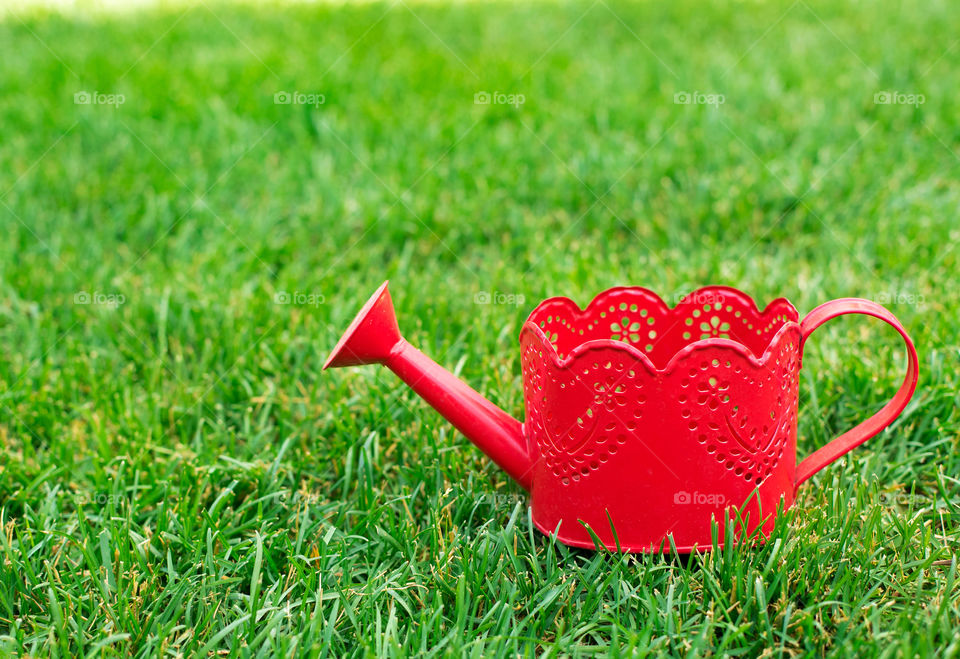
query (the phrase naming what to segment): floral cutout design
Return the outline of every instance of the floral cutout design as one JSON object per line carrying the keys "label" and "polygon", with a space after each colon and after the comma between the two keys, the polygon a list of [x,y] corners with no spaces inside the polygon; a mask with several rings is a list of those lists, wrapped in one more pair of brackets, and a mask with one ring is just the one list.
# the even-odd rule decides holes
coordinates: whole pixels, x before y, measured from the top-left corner
{"label": "floral cutout design", "polygon": [[731,328],[730,323],[723,321],[719,316],[715,315],[710,317],[709,322],[701,322],[699,327],[701,331],[700,339],[717,338],[721,338],[730,339],[729,333]]}
{"label": "floral cutout design", "polygon": [[641,324],[637,321],[631,321],[630,317],[625,316],[618,321],[611,324],[611,329],[612,333],[611,338],[614,340],[622,340],[636,343],[640,341],[640,336]]}
{"label": "floral cutout design", "polygon": [[695,360],[689,369],[673,376],[679,388],[680,415],[697,442],[725,468],[748,483],[759,484],[772,472],[782,457],[796,418],[799,362],[798,355],[798,329],[794,327],[782,336],[773,354],[761,365],[754,364],[738,355]]}
{"label": "floral cutout design", "polygon": [[[564,369],[542,359],[534,341],[525,341],[522,356],[528,414],[528,434],[535,442],[549,470],[564,486],[576,483],[590,476],[612,458],[622,446],[639,432],[639,424],[646,398],[643,392],[644,380],[638,369],[630,368],[630,356],[598,349],[574,368]],[[547,405],[550,398],[561,400],[577,400],[577,404]]]}
{"label": "floral cutout design", "polygon": [[698,290],[686,296],[673,308],[668,307],[657,295],[646,289],[633,287],[611,289],[599,295],[583,310],[568,298],[551,298],[540,304],[526,321],[537,326],[562,360],[581,344],[594,341],[615,341],[647,354],[656,365],[662,366],[680,349],[695,341],[716,338],[724,338],[742,343],[756,355],[761,355],[776,332],[784,323],[798,320],[796,310],[784,299],[777,300],[761,312],[749,297],[733,289],[713,287]]}
{"label": "floral cutout design", "polygon": [[[718,286],[693,292],[672,309],[649,290],[636,288],[609,289],[582,310],[565,297],[547,300],[534,310],[521,332],[522,362],[527,419],[524,425],[529,442],[541,455],[548,476],[569,487],[586,481],[632,441],[649,450],[664,441],[686,445],[714,458],[743,483],[759,484],[775,469],[796,423],[796,377],[799,366],[799,324],[796,310],[785,300],[777,300],[761,312],[747,295]],[[740,345],[710,345],[709,339],[727,339]],[[649,399],[657,401],[658,414],[644,411]],[[680,413],[671,420],[662,412],[671,407]],[[665,409],[661,400],[673,400]]]}

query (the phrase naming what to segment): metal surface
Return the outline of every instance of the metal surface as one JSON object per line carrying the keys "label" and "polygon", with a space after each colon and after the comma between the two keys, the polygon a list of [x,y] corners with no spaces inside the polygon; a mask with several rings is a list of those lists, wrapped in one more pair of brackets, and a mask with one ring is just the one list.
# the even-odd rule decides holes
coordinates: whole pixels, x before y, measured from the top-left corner
{"label": "metal surface", "polygon": [[[911,340],[898,320],[884,308],[868,300],[844,299],[824,303],[800,322],[796,309],[782,298],[760,311],[749,296],[728,287],[708,287],[692,292],[671,309],[652,291],[636,287],[613,288],[598,295],[584,310],[565,297],[546,300],[531,313],[520,334],[526,420],[522,425],[401,338],[385,282],[364,306],[323,367],[384,363],[531,493],[533,521],[540,530],[571,546],[594,548],[596,539],[608,549],[637,552],[669,550],[668,534],[679,552],[711,547],[711,521],[718,522],[720,544],[724,544],[724,521],[738,509],[742,519],[736,535],[770,530],[780,501],[787,508],[793,504],[797,487],[815,473],[882,430],[903,410],[916,388],[919,362]],[[904,339],[908,358],[907,374],[897,395],[874,415],[796,465],[797,395],[803,345],[812,331],[833,317],[851,313],[871,315],[892,325]]]}

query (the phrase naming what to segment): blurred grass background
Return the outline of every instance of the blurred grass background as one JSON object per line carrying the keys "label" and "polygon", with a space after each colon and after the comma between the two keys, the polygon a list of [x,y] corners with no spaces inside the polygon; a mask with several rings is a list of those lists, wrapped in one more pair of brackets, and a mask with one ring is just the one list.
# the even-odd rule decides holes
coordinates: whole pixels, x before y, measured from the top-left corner
{"label": "blurred grass background", "polygon": [[[590,653],[756,654],[958,652],[958,309],[960,164],[958,7],[950,3],[676,2],[415,3],[404,1],[355,5],[201,4],[91,13],[8,7],[0,23],[0,519],[0,651],[13,654],[229,654]],[[884,303],[907,325],[922,355],[922,382],[913,403],[892,428],[810,482],[768,546],[690,558],[621,557],[568,550],[532,532],[522,492],[391,375],[374,368],[320,374],[322,360],[361,303],[387,276],[407,338],[510,412],[523,416],[517,333],[527,313],[541,298],[564,293],[582,304],[609,285],[640,284],[671,298],[706,283],[734,285],[765,302],[784,294],[804,313],[829,298],[861,295]],[[905,358],[893,332],[880,323],[847,317],[833,322],[808,345],[801,385],[801,454],[807,454],[879,407],[898,387]],[[523,96],[522,104],[474,103],[483,92]],[[476,304],[482,293],[524,297],[521,304]],[[722,95],[715,105],[677,103],[683,96]]]}

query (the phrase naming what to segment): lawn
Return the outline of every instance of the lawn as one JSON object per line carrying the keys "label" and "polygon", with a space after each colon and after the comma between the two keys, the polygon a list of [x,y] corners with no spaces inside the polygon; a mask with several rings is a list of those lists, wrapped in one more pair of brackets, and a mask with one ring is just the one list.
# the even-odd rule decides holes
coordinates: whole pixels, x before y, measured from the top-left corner
{"label": "lawn", "polygon": [[[830,651],[868,656],[960,654],[960,395],[960,222],[960,46],[956,3],[700,2],[427,3],[401,0],[350,5],[176,5],[121,12],[64,13],[19,8],[0,15],[0,655],[249,655],[560,654],[819,655]],[[539,299],[566,294],[583,305],[604,288],[622,284],[646,285],[671,300],[705,283],[736,285],[764,304],[782,294],[805,313],[827,299],[858,295],[884,303],[905,323],[920,351],[921,382],[913,401],[892,427],[809,481],[765,545],[686,556],[635,556],[567,549],[532,530],[525,493],[390,373],[377,367],[320,372],[324,358],[363,301],[387,277],[406,337],[509,412],[523,417],[518,330]],[[906,359],[900,338],[883,323],[847,316],[818,331],[807,346],[800,386],[800,455],[808,454],[880,407],[898,389]]]}

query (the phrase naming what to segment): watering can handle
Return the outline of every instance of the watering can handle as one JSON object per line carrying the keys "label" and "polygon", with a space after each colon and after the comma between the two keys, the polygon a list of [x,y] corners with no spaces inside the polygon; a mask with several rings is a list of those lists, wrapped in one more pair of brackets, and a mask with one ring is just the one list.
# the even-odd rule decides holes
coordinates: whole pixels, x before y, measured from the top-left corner
{"label": "watering can handle", "polygon": [[795,485],[799,486],[817,472],[886,428],[903,410],[914,393],[918,380],[918,356],[913,343],[903,326],[891,312],[872,301],[855,298],[843,298],[824,303],[809,313],[801,322],[801,354],[805,343],[811,333],[827,321],[844,314],[859,313],[879,318],[894,327],[905,341],[908,360],[907,372],[898,393],[875,414],[830,442],[804,459],[797,468]]}

